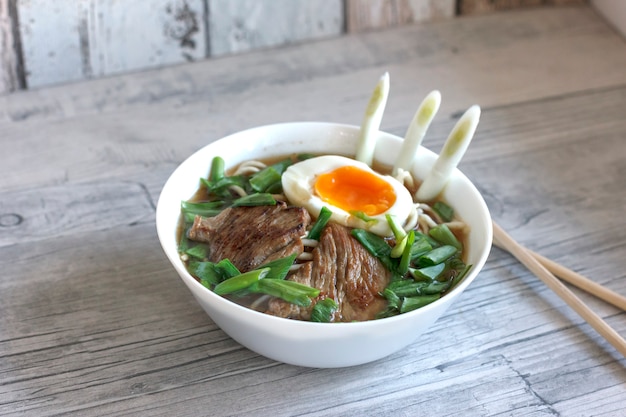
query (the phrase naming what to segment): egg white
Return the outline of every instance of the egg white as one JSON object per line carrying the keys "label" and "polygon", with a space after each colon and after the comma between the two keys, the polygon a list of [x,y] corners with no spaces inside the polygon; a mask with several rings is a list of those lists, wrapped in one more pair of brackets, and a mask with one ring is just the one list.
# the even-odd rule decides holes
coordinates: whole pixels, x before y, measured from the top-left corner
{"label": "egg white", "polygon": [[[400,224],[404,224],[413,207],[413,200],[411,195],[404,185],[391,176],[379,174],[370,168],[367,164],[345,157],[334,155],[327,155],[308,159],[292,165],[283,173],[282,178],[283,192],[291,204],[305,207],[313,217],[317,218],[321,210],[325,205],[332,212],[331,221],[353,228],[361,228],[384,237],[392,236],[393,232],[389,226],[385,216],[388,214],[394,216]],[[368,217],[374,221],[365,221],[340,208],[323,201],[315,192],[314,187],[316,179],[320,175],[348,165],[367,171],[380,178],[392,186],[397,200],[389,209],[382,213]]]}

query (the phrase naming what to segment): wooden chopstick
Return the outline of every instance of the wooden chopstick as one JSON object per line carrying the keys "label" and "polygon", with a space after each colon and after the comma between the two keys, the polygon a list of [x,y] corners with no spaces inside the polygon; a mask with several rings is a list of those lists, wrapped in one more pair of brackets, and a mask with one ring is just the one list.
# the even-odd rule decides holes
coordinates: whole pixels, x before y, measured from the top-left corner
{"label": "wooden chopstick", "polygon": [[581,289],[614,306],[626,311],[626,297],[611,290],[586,277],[567,268],[527,248],[525,249],[534,257],[547,269],[553,274],[559,278]]}
{"label": "wooden chopstick", "polygon": [[[607,288],[574,271],[571,270],[525,247],[523,248],[528,252],[547,269],[555,276],[593,295],[600,299],[621,309],[626,311],[626,297]],[[497,239],[494,239],[494,245],[506,250]]]}
{"label": "wooden chopstick", "polygon": [[493,221],[494,242],[511,254],[523,264],[540,279],[561,298],[615,348],[626,358],[626,341],[611,327],[599,316],[593,311],[558,279],[537,259],[531,253],[518,243],[497,224]]}

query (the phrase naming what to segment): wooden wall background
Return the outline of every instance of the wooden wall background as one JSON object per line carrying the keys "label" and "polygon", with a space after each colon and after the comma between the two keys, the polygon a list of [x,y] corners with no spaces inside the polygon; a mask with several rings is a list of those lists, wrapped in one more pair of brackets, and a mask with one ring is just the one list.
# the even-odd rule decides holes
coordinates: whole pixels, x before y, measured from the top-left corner
{"label": "wooden wall background", "polygon": [[491,12],[519,7],[579,4],[586,0],[270,0],[136,0],[132,1],[98,0],[0,0],[0,94],[128,72],[199,60],[367,30],[377,30],[398,25],[452,18],[456,16]]}

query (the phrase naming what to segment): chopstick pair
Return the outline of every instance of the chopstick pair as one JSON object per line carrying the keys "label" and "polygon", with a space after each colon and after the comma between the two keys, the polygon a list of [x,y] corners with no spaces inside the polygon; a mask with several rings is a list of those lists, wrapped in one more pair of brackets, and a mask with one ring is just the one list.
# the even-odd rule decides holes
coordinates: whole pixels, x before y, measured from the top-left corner
{"label": "chopstick pair", "polygon": [[524,247],[517,242],[493,221],[494,244],[510,253],[546,284],[603,337],[626,358],[626,341],[620,335],[557,278],[558,277],[621,309],[626,311],[626,297],[616,293],[594,282],[587,278],[564,267]]}

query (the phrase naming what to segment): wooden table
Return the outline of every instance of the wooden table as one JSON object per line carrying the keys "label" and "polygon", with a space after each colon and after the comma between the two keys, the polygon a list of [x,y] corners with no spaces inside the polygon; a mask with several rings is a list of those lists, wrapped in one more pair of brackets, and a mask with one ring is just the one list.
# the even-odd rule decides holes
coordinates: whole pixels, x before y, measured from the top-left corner
{"label": "wooden table", "polygon": [[[252,126],[283,121],[320,120],[359,124],[371,90],[384,70],[391,74],[391,92],[382,128],[402,136],[420,100],[433,88],[442,91],[443,104],[423,144],[437,152],[459,114],[474,102],[484,109],[477,135],[460,167],[484,194],[494,219],[524,244],[622,294],[626,292],[626,43],[588,7],[538,9],[459,19],[352,36],[0,97],[0,415],[142,415],[159,416],[402,415],[473,416],[508,415],[619,416],[626,407],[626,360],[554,294],[505,252],[494,248],[483,271],[455,305],[416,344],[373,364],[341,369],[307,369],[278,363],[253,353],[230,339],[203,313],[162,253],[155,231],[154,211],[161,187],[176,166],[198,148],[229,133]],[[626,314],[586,294],[575,291],[622,335],[626,335]]]}

